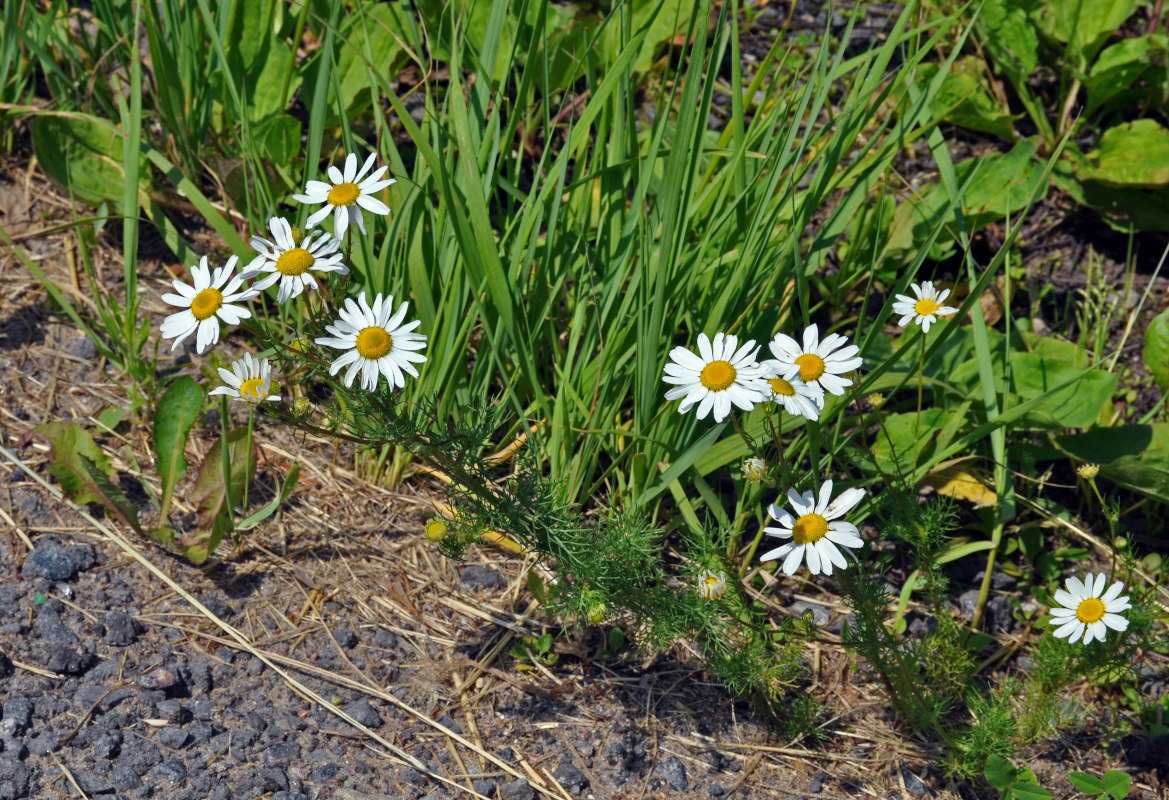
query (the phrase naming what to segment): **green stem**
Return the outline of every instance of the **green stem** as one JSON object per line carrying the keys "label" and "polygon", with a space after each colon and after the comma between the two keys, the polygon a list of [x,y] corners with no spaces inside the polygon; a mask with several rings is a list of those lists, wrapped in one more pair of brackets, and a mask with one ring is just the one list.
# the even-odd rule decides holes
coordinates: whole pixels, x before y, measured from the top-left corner
{"label": "green stem", "polygon": [[736,432],[743,440],[755,457],[762,459],[761,453],[755,443],[746,433],[741,424],[738,414],[732,411],[730,415],[733,426]]}
{"label": "green stem", "polygon": [[253,434],[254,424],[254,407],[249,402],[248,420],[247,431],[245,441],[245,476],[243,497],[241,515],[247,517],[248,502],[250,483],[247,479],[247,466],[250,462],[252,451]]}
{"label": "green stem", "polygon": [[226,395],[221,395],[220,409],[221,417],[221,465],[224,482],[224,509],[231,519],[234,506],[231,496],[231,463],[228,437],[229,423],[228,403]]}
{"label": "green stem", "polygon": [[[912,464],[913,475],[916,476],[919,450],[919,445],[921,438],[921,432],[920,428],[923,399],[924,369],[924,361],[926,349],[926,337],[924,331],[921,334],[921,348],[919,362],[917,405],[916,418],[914,432],[914,456]],[[914,483],[916,486],[916,479]]]}

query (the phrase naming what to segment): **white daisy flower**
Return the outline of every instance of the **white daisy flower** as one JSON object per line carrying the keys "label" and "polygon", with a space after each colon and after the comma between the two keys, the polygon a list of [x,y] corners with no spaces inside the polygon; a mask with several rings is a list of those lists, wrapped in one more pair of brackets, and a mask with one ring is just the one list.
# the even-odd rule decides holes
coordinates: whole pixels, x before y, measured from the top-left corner
{"label": "white daisy flower", "polygon": [[250,353],[245,353],[244,356],[231,364],[231,370],[219,368],[218,372],[225,384],[212,390],[209,395],[224,395],[244,401],[251,405],[257,405],[265,401],[278,402],[281,398],[277,395],[268,395],[271,388],[271,366],[268,359],[254,359]]}
{"label": "white daisy flower", "polygon": [[802,416],[813,421],[818,420],[820,412],[824,405],[824,391],[819,385],[806,383],[797,375],[793,375],[789,378],[781,377],[785,367],[778,361],[773,359],[761,363],[773,376],[766,381],[771,391],[770,399],[781,406],[785,411],[794,416]]}
{"label": "white daisy flower", "polygon": [[334,212],[334,236],[341,239],[349,223],[355,223],[362,233],[366,234],[362,209],[384,216],[390,213],[389,207],[373,195],[396,182],[393,178],[381,179],[388,167],[383,165],[362,180],[376,159],[376,153],[371,153],[359,171],[357,169],[357,155],[350,152],[346,158],[344,172],[335,166],[328,167],[329,182],[311,180],[307,182],[305,194],[295,194],[293,199],[306,204],[326,203],[325,207],[313,213],[307,220],[307,227],[312,228],[325,219],[330,212]]}
{"label": "white daisy flower", "polygon": [[321,230],[304,234],[292,228],[288,221],[280,217],[272,217],[268,223],[274,242],[259,236],[252,236],[251,246],[260,253],[241,274],[242,279],[251,279],[265,272],[270,274],[253,284],[252,288],[262,291],[279,281],[277,300],[280,304],[296,297],[309,287],[318,288],[317,283],[310,271],[348,273],[348,269],[342,262],[343,257],[339,250],[340,242],[325,231]]}
{"label": "white daisy flower", "polygon": [[1123,586],[1122,582],[1115,582],[1104,592],[1108,578],[1102,573],[1094,576],[1090,572],[1082,583],[1076,576],[1069,577],[1065,584],[1066,589],[1056,590],[1054,597],[1060,607],[1051,608],[1052,624],[1055,628],[1052,634],[1059,638],[1068,638],[1073,643],[1083,637],[1083,642],[1086,646],[1095,639],[1103,642],[1108,628],[1119,631],[1127,630],[1128,620],[1120,613],[1131,608],[1128,595],[1120,596]]}
{"label": "white daisy flower", "polygon": [[233,254],[223,267],[209,270],[207,256],[201,257],[199,264],[192,266],[193,286],[177,279],[172,282],[178,294],[162,294],[162,301],[185,309],[166,318],[161,325],[162,338],[175,338],[172,351],[189,335],[197,331],[196,350],[201,355],[209,345],[217,344],[219,337],[219,321],[235,326],[243,319],[252,317],[250,310],[230,303],[253,299],[259,292],[252,287],[241,291],[242,276],[230,277],[239,259]]}
{"label": "white daisy flower", "polygon": [[821,484],[818,501],[811,490],[800,495],[793,489],[788,490],[787,497],[795,515],[775,504],[769,506],[768,512],[781,526],[763,529],[767,535],[793,540],[762,555],[761,561],[785,559],[781,569],[788,575],[794,574],[806,556],[808,569],[814,575],[832,573],[833,565],[844,568],[848,565],[839,548],[858,548],[864,546],[857,526],[839,519],[857,505],[864,496],[864,490],[857,488],[846,489],[836,500],[831,500],[833,480],[826,480]]}
{"label": "white daisy flower", "polygon": [[741,469],[742,474],[745,479],[751,482],[761,482],[766,476],[768,465],[765,460],[757,457],[749,457],[742,462]]}
{"label": "white daisy flower", "polygon": [[699,576],[698,583],[698,592],[705,600],[718,600],[726,592],[727,584],[725,573],[721,570],[716,572],[706,568]]}
{"label": "white daisy flower", "polygon": [[425,347],[426,335],[412,332],[421,324],[419,320],[402,325],[409,304],[404,301],[392,315],[393,297],[377,294],[372,307],[368,304],[363,290],[356,303],[352,298],[346,298],[344,306],[339,312],[340,318],[325,329],[334,336],[315,339],[317,344],[347,351],[330,365],[330,375],[335,375],[342,367],[349,365],[342,382],[351,388],[355,374],[360,370],[362,374],[361,387],[369,392],[376,389],[380,374],[384,374],[391,389],[405,387],[403,372],[418,378],[418,373],[412,362],[419,363],[426,361],[425,356],[417,352]]}
{"label": "white daisy flower", "polygon": [[697,337],[700,357],[681,345],[670,351],[672,362],[666,365],[663,382],[677,385],[665,393],[665,400],[670,401],[682,398],[678,411],[684,414],[697,403],[697,417],[702,420],[713,409],[715,422],[721,422],[730,412],[732,404],[745,411],[751,410],[755,403],[762,401],[769,390],[763,380],[766,371],[756,360],[758,349],[752,339],[740,348],[736,335],[717,333],[712,341],[703,332]]}
{"label": "white daisy flower", "polygon": [[929,327],[937,321],[938,316],[945,316],[957,313],[959,309],[942,305],[950,294],[950,290],[946,289],[939,292],[931,281],[925,281],[920,286],[915,283],[910,285],[916,297],[912,298],[905,295],[896,295],[896,301],[893,305],[893,312],[902,316],[898,324],[903,327],[912,322],[921,326],[924,332],[928,333]]}
{"label": "white daisy flower", "polygon": [[842,395],[845,389],[852,384],[852,380],[843,376],[861,366],[863,360],[857,356],[860,347],[847,344],[848,339],[838,334],[830,334],[821,342],[817,325],[813,324],[804,330],[802,345],[790,336],[780,333],[768,344],[781,372],[780,377],[789,380],[797,375],[805,384],[814,385],[834,395]]}

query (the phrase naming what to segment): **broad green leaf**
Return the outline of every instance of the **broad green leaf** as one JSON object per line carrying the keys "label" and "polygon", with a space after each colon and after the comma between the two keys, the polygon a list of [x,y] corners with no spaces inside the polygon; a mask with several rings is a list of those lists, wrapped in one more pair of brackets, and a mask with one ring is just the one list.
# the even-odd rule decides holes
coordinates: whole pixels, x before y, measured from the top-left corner
{"label": "broad green leaf", "polygon": [[1004,790],[1016,779],[1017,771],[1009,761],[999,755],[993,754],[988,757],[984,770],[985,777],[992,786]]}
{"label": "broad green leaf", "polygon": [[1068,775],[1069,781],[1081,791],[1090,794],[1098,795],[1103,794],[1106,790],[1104,782],[1098,778],[1088,773],[1080,772],[1073,772]]}
{"label": "broad green leaf", "polygon": [[1029,16],[1036,4],[1036,0],[987,0],[976,20],[975,27],[982,45],[991,56],[996,68],[1018,84],[1026,81],[1038,66],[1039,38]]}
{"label": "broad green leaf", "polygon": [[[1030,199],[1043,180],[1043,166],[1036,160],[1037,142],[1033,138],[1020,141],[1006,154],[992,154],[962,162],[955,167],[956,180],[961,186],[977,170],[972,183],[962,199],[963,213],[968,231],[972,232],[1021,209]],[[939,215],[949,207],[948,193],[938,184],[933,184],[916,197],[897,206],[891,226],[886,253],[907,259],[916,254],[916,245],[926,240],[937,223]],[[956,233],[952,219],[947,221],[947,226]]]}
{"label": "broad green leaf", "polygon": [[1154,34],[1125,39],[1103,50],[1083,84],[1088,100],[1084,114],[1089,115],[1098,108],[1107,104],[1120,93],[1139,80],[1159,62],[1164,59],[1169,46],[1169,36]]}
{"label": "broad green leaf", "polygon": [[[222,463],[220,438],[216,440],[211,446],[199,471],[189,500],[197,507],[199,528],[210,528],[213,521],[222,513],[230,514],[231,509],[225,509],[225,485]],[[256,461],[254,452],[247,452],[246,443],[247,429],[241,428],[227,432],[228,448],[231,470],[231,497],[234,503],[242,499],[244,485],[255,477]]]}
{"label": "broad green leaf", "polygon": [[1010,785],[1010,790],[1013,796],[1017,800],[1051,800],[1052,793],[1034,783],[1024,782],[1015,782]]}
{"label": "broad green leaf", "polygon": [[1169,391],[1169,310],[1166,310],[1153,319],[1145,331],[1145,344],[1142,355],[1145,365],[1163,392]]}
{"label": "broad green leaf", "polygon": [[[1013,123],[1022,115],[1013,115],[1002,110],[986,89],[986,79],[980,59],[972,56],[957,60],[951,67],[930,104],[930,111],[937,117],[960,127],[992,134],[1008,140],[1016,139]],[[919,82],[924,85],[932,80],[938,69],[937,65],[925,65],[919,71]]]}
{"label": "broad green leaf", "polygon": [[[32,143],[40,166],[51,176],[65,186],[66,192],[91,205],[98,205],[103,201],[120,202],[123,198],[125,183],[122,133],[116,126],[106,120],[80,113],[44,113],[36,115],[32,123]],[[149,179],[149,170],[144,163],[139,167],[140,185]]]}
{"label": "broad green leaf", "polygon": [[229,535],[233,529],[231,517],[224,511],[216,515],[211,525],[190,534],[186,534],[176,540],[174,544],[186,558],[195,564],[201,564],[211,555],[225,536]]}
{"label": "broad green leaf", "polygon": [[159,401],[153,420],[152,444],[157,460],[157,471],[162,480],[162,504],[167,509],[175,485],[186,473],[188,466],[183,456],[190,429],[196,422],[202,410],[204,399],[204,389],[189,376],[181,376],[170,385]]}
{"label": "broad green leaf", "polygon": [[[365,108],[370,105],[369,92],[371,83],[368,71],[372,69],[383,73],[384,77],[392,79],[398,70],[397,60],[405,54],[398,40],[404,35],[402,23],[398,19],[398,13],[393,4],[369,4],[360,12],[347,15],[340,29],[341,40],[336,59],[336,75],[340,90],[339,108],[349,113],[358,108]],[[367,45],[372,55],[372,63],[366,63],[365,49]],[[475,5],[487,9],[491,3],[481,2]],[[358,104],[358,97],[364,92],[366,97]]]}
{"label": "broad green leaf", "polygon": [[1088,166],[1077,165],[1076,174],[1081,181],[1095,181],[1107,186],[1157,189],[1169,186],[1169,132],[1152,119],[1143,119],[1110,128],[1102,135],[1098,147],[1087,155]]}
{"label": "broad green leaf", "polygon": [[1132,778],[1130,774],[1117,770],[1111,770],[1104,773],[1103,778],[1103,783],[1105,788],[1109,795],[1116,800],[1124,800],[1127,796],[1131,788]]}
{"label": "broad green leaf", "polygon": [[1033,16],[1039,28],[1048,36],[1060,42],[1070,44],[1073,54],[1079,54],[1081,67],[1086,66],[1109,37],[1115,33],[1134,11],[1137,0],[1047,0],[1041,3]]}
{"label": "broad green leaf", "polygon": [[[250,0],[230,5],[230,26],[224,39],[229,73],[243,99],[248,104],[247,115],[252,122],[259,122],[285,110],[279,90],[288,71],[294,64],[292,50],[276,34],[276,15],[281,5],[277,0]],[[289,86],[290,95],[296,91],[301,81],[300,71],[294,71]]]}
{"label": "broad green leaf", "polygon": [[1083,349],[1071,344],[1050,338],[1039,338],[1033,341],[1033,351],[1011,354],[1012,390],[1024,401],[1034,399],[1070,381],[1074,381],[1045,400],[1041,406],[1027,414],[1017,423],[1015,427],[1050,428],[1084,428],[1094,423],[1115,390],[1117,375],[1087,367],[1087,356]]}
{"label": "broad green leaf", "polygon": [[881,471],[886,474],[910,476],[915,470],[915,466],[929,463],[936,452],[952,439],[957,427],[964,421],[961,416],[936,407],[922,409],[920,417],[920,428],[918,428],[919,415],[914,411],[884,416],[882,426],[876,434],[872,452]]}
{"label": "broad green leaf", "polygon": [[1055,441],[1056,448],[1079,462],[1100,464],[1100,474],[1119,485],[1151,496],[1165,502],[1169,502],[1169,423],[1155,423],[1150,425],[1132,425],[1101,428],[1079,434],[1058,437]]}
{"label": "broad green leaf", "polygon": [[1097,210],[1108,225],[1116,230],[1127,234],[1130,229],[1150,231],[1169,231],[1169,186],[1154,189],[1135,187],[1115,187],[1093,180],[1084,180],[1077,177],[1077,172],[1093,168],[1083,156],[1068,148],[1069,158],[1057,164],[1052,176],[1054,183],[1081,205]]}
{"label": "broad green leaf", "polygon": [[256,127],[254,133],[259,143],[262,156],[274,164],[282,165],[290,163],[300,155],[301,133],[302,129],[301,122],[295,118],[286,114],[278,114]]}
{"label": "broad green leaf", "polygon": [[111,480],[115,474],[109,457],[97,446],[89,432],[75,422],[54,422],[38,426],[35,431],[49,442],[51,449],[49,468],[51,474],[56,477],[66,497],[78,504],[98,503],[104,506],[137,532],[140,528],[137,518],[137,510]]}

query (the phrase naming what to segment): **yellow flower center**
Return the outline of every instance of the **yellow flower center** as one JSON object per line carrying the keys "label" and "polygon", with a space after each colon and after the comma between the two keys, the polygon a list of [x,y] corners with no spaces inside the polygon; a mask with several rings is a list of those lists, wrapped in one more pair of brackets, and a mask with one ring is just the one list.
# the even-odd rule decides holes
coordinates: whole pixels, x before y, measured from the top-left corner
{"label": "yellow flower center", "polygon": [[788,381],[779,377],[768,379],[768,383],[775,394],[790,397],[795,396],[796,392],[792,384]]}
{"label": "yellow flower center", "polygon": [[223,295],[219,290],[212,288],[206,288],[197,294],[190,304],[191,312],[197,320],[205,320],[213,316],[223,305]]}
{"label": "yellow flower center", "polygon": [[432,518],[426,524],[424,530],[426,538],[433,542],[438,542],[446,538],[448,531],[448,525],[444,520],[437,518]]}
{"label": "yellow flower center", "polygon": [[712,587],[716,587],[720,584],[720,580],[715,576],[709,576],[704,579],[707,586]]}
{"label": "yellow flower center", "polygon": [[361,357],[368,360],[377,360],[389,353],[392,347],[392,337],[382,328],[378,326],[369,326],[360,331],[356,339],[356,349]]}
{"label": "yellow flower center", "polygon": [[818,541],[825,536],[828,531],[828,522],[823,516],[813,513],[809,513],[798,518],[793,526],[793,541],[798,544],[810,544]]}
{"label": "yellow flower center", "polygon": [[711,362],[704,367],[700,374],[700,381],[703,386],[712,391],[723,391],[729,388],[735,381],[737,374],[736,369],[726,360],[717,360]]}
{"label": "yellow flower center", "polygon": [[299,276],[308,271],[314,262],[314,258],[310,252],[298,247],[287,251],[280,256],[276,263],[276,268],[281,274],[291,276]]}
{"label": "yellow flower center", "polygon": [[1105,613],[1105,605],[1099,598],[1093,597],[1089,597],[1081,602],[1076,611],[1076,616],[1081,622],[1088,623],[1093,623],[1101,620]]}
{"label": "yellow flower center", "polygon": [[251,403],[258,403],[263,401],[266,396],[263,390],[263,380],[260,378],[251,378],[243,382],[240,387],[239,391],[241,398]]}
{"label": "yellow flower center", "polygon": [[799,367],[801,379],[806,383],[818,380],[826,372],[826,366],[824,361],[820,356],[810,353],[806,353],[799,356],[795,359],[795,364]]}
{"label": "yellow flower center", "polygon": [[345,182],[333,186],[328,195],[327,199],[328,203],[334,206],[348,206],[354,204],[360,194],[360,188],[355,183]]}
{"label": "yellow flower center", "polygon": [[914,308],[916,314],[924,316],[934,314],[940,307],[938,303],[931,299],[926,298],[922,298],[915,303]]}

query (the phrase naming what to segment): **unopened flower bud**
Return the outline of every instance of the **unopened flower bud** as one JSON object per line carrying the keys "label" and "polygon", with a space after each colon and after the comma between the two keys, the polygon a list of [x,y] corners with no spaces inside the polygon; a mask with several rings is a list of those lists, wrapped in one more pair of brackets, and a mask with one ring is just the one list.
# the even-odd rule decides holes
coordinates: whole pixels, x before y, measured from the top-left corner
{"label": "unopened flower bud", "polygon": [[742,475],[747,480],[751,482],[760,482],[765,478],[768,466],[766,461],[757,457],[752,457],[744,460],[741,466]]}
{"label": "unopened flower bud", "polygon": [[884,395],[880,393],[873,393],[868,396],[867,400],[871,407],[875,409],[881,409],[887,400]]}
{"label": "unopened flower bud", "polygon": [[1094,463],[1083,463],[1076,468],[1077,475],[1081,478],[1087,480],[1091,480],[1095,478],[1099,471],[1099,465]]}
{"label": "unopened flower bud", "polygon": [[295,417],[302,419],[309,417],[313,409],[313,404],[306,397],[297,397],[293,403],[292,410]]}

